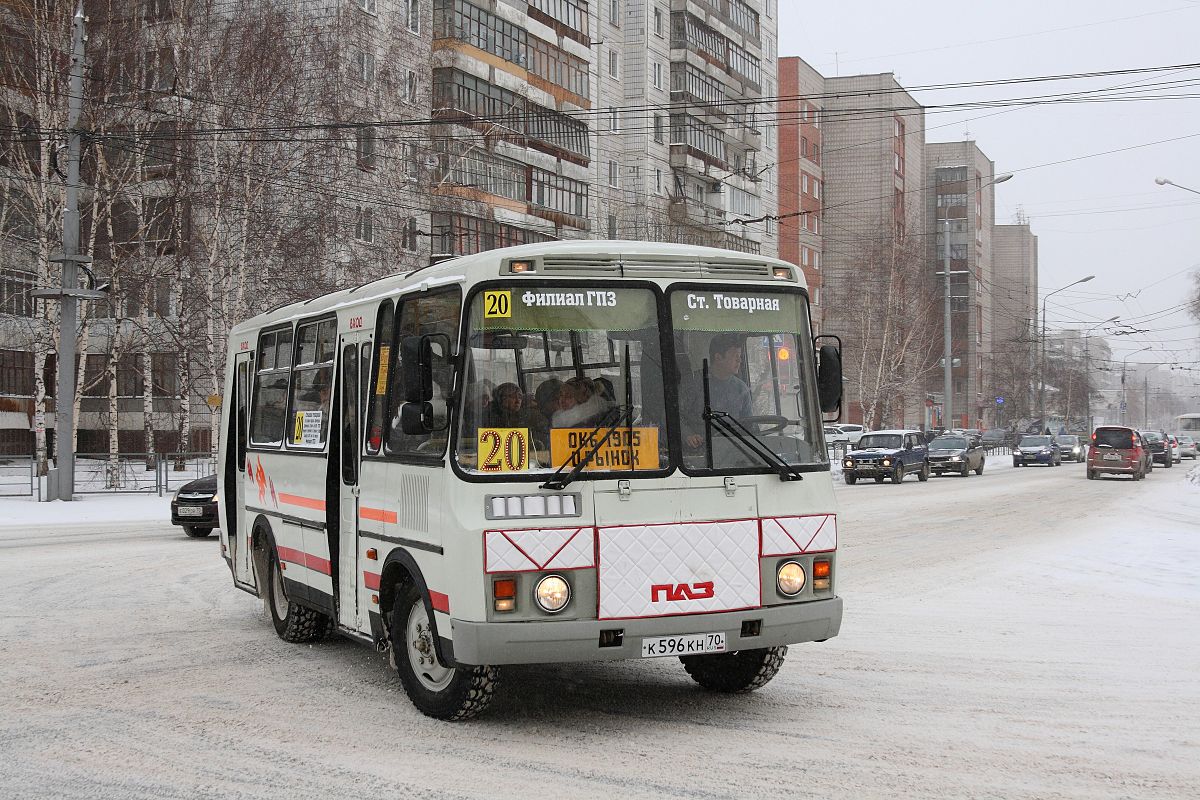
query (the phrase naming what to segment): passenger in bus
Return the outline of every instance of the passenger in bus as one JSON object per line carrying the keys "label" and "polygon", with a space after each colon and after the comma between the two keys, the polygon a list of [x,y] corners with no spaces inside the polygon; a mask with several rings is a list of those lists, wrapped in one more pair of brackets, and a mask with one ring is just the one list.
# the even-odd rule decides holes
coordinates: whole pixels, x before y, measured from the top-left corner
{"label": "passenger in bus", "polygon": [[559,428],[593,427],[601,422],[614,405],[598,393],[595,381],[589,378],[577,376],[568,380],[562,387],[558,399],[558,409],[552,417],[552,427]]}
{"label": "passenger in bus", "polygon": [[613,404],[617,403],[614,388],[612,381],[606,377],[595,378],[595,383],[599,396]]}
{"label": "passenger in bus", "polygon": [[563,385],[562,381],[556,378],[549,378],[538,386],[534,394],[534,401],[530,409],[530,426],[532,430],[532,436],[540,449],[549,449],[549,431],[553,415],[558,409],[558,398]]}
{"label": "passenger in bus", "polygon": [[525,397],[519,386],[514,383],[505,383],[496,387],[485,417],[485,426],[500,428],[528,428],[530,421],[530,416],[525,406]]}
{"label": "passenger in bus", "polygon": [[[740,420],[751,416],[752,401],[750,389],[740,376],[744,340],[736,334],[724,333],[713,337],[709,344],[709,370],[708,383],[710,408],[714,411],[722,411]],[[704,442],[704,424],[703,415],[704,392],[703,373],[693,380],[699,396],[692,398],[688,412],[685,416],[685,425],[689,431],[685,441],[690,448],[699,448]]]}

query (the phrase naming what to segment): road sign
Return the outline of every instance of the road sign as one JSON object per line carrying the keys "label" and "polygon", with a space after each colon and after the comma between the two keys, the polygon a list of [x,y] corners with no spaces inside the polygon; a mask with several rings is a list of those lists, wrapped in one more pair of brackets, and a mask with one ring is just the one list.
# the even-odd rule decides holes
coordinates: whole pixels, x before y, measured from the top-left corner
{"label": "road sign", "polygon": [[1004,397],[1000,396],[999,396],[995,398],[995,403],[998,405],[1003,405],[1005,401]]}
{"label": "road sign", "polygon": [[1127,409],[1127,404],[1125,401],[1121,401],[1119,405],[1119,410],[1124,413]]}

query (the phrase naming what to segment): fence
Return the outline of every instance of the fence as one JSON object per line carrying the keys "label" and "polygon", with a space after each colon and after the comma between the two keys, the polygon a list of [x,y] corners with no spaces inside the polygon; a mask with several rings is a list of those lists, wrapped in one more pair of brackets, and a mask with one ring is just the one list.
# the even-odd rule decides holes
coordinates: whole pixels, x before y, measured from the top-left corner
{"label": "fence", "polygon": [[28,457],[18,456],[5,456],[0,458],[0,496],[19,496],[30,495],[34,493],[36,484],[35,473],[35,460],[32,456]]}

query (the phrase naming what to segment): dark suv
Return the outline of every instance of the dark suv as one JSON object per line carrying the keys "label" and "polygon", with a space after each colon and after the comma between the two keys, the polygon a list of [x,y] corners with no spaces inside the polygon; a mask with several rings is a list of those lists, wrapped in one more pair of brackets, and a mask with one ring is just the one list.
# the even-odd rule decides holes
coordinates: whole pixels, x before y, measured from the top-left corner
{"label": "dark suv", "polygon": [[843,460],[843,475],[846,483],[853,486],[860,477],[871,477],[879,484],[889,477],[893,483],[900,483],[907,474],[916,474],[919,480],[923,482],[928,480],[930,472],[926,446],[921,432],[913,430],[886,430],[867,433],[862,436],[854,450],[846,454]]}
{"label": "dark suv", "polygon": [[1152,461],[1160,463],[1167,468],[1171,468],[1174,463],[1172,449],[1167,441],[1166,435],[1163,431],[1148,430],[1139,432],[1150,452]]}

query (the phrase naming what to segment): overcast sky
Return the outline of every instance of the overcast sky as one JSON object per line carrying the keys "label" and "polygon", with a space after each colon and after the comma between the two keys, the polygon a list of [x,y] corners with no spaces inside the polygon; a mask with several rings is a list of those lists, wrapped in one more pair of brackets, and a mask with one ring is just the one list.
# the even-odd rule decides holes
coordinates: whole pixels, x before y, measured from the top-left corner
{"label": "overcast sky", "polygon": [[[1180,364],[1200,361],[1200,330],[1184,311],[1161,314],[1185,301],[1193,272],[1200,264],[1200,196],[1153,182],[1160,175],[1200,191],[1200,70],[945,91],[912,92],[925,105],[1001,99],[1129,85],[1132,90],[1163,81],[1189,81],[1179,88],[1150,89],[1147,94],[1194,94],[1195,99],[1065,104],[927,113],[928,141],[962,141],[966,129],[996,165],[996,173],[1015,172],[1013,179],[996,187],[997,223],[1011,223],[1019,207],[1028,216],[1039,239],[1041,287],[1044,294],[1092,273],[1095,280],[1055,295],[1049,302],[1048,325],[1070,327],[1119,315],[1152,333],[1106,337],[1117,359],[1148,346],[1153,348],[1128,360]],[[1147,0],[1134,4],[1112,0],[1011,0],[1007,2],[905,3],[883,2],[817,3],[806,0],[780,0],[779,56],[800,56],[825,75],[893,72],[902,86],[1140,68],[1200,62],[1200,0]],[[1179,137],[1190,138],[1034,169],[1039,165]],[[1175,374],[1200,385],[1200,371]]]}

